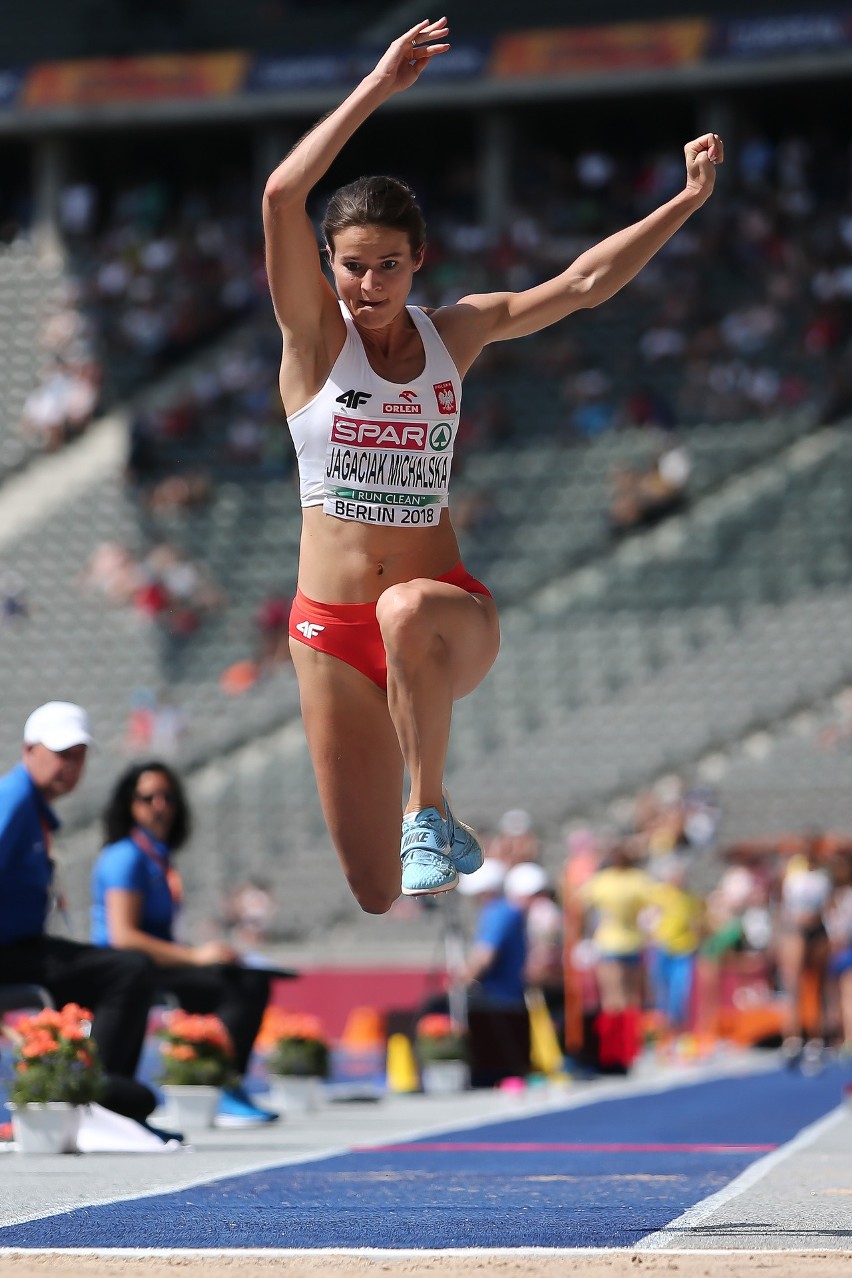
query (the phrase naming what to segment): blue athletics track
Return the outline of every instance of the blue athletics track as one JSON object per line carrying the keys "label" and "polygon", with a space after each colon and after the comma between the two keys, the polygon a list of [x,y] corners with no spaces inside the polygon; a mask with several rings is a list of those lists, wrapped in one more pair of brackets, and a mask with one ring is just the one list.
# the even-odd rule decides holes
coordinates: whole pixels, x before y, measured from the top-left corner
{"label": "blue athletics track", "polygon": [[0,1248],[175,1249],[282,1249],[631,1248],[730,1182],[816,1120],[838,1107],[842,1072],[835,1066],[813,1079],[781,1069],[602,1098],[583,1103],[388,1144],[352,1147],[336,1154],[215,1179],[178,1190],[80,1208],[0,1228]]}

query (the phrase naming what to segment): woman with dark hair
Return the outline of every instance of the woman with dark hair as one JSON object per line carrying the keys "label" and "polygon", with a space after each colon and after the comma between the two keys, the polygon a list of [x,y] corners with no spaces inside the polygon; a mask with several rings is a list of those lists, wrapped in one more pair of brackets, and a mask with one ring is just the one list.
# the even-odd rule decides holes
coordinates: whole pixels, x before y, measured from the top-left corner
{"label": "woman with dark hair", "polygon": [[[263,203],[269,282],[283,345],[279,387],[298,458],[303,522],[297,595],[291,612],[290,635],[306,733],[327,825],[352,890],[363,910],[383,914],[400,893],[418,895],[447,891],[483,863],[475,834],[455,819],[442,790],[453,703],[478,687],[498,655],[499,629],[496,605],[487,588],[464,569],[448,508],[448,484],[460,409],[462,379],[487,344],[532,334],[583,308],[599,305],[630,281],[711,194],[723,146],[710,132],[685,146],[686,184],[679,194],[638,222],[588,250],[561,274],[526,291],[472,295],[431,312],[406,302],[425,256],[425,228],[413,192],[391,176],[363,178],[333,195],[322,225],[334,289],[324,276],[306,201],[350,138],[383,102],[414,85],[432,59],[449,51],[447,19],[420,22],[391,44],[376,66],[338,107],[303,138],[268,178]],[[405,768],[412,784],[405,808],[401,796]]]}
{"label": "woman with dark hair", "polygon": [[[157,760],[130,766],[117,782],[104,814],[105,844],[95,864],[92,877],[92,940],[95,944],[144,953],[156,964],[155,984],[159,990],[173,996],[185,1011],[218,1015],[231,1034],[239,1075],[244,1075],[270,994],[270,976],[240,964],[237,950],[217,940],[193,946],[175,940],[175,926],[182,901],[182,884],[172,856],[187,841],[191,828],[191,815],[180,779],[168,765]],[[223,1126],[247,1126],[275,1121],[276,1115],[255,1105],[241,1085],[223,1092],[217,1124]]]}

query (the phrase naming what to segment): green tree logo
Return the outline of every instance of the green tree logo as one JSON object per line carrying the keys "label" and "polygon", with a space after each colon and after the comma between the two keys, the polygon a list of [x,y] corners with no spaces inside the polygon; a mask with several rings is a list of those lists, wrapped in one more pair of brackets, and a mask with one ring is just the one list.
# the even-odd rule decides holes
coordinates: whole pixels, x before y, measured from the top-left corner
{"label": "green tree logo", "polygon": [[429,444],[432,450],[436,452],[444,452],[449,446],[452,439],[452,433],[448,426],[443,423],[439,423],[432,428],[429,435]]}

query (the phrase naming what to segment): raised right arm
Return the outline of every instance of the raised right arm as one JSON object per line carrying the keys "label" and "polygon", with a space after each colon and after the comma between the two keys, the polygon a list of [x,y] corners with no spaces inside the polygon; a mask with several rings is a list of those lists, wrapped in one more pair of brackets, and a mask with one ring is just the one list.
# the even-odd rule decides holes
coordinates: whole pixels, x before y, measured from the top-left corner
{"label": "raised right arm", "polygon": [[329,356],[340,343],[342,325],[334,292],[322,272],[314,231],[305,208],[308,195],[358,128],[386,99],[414,84],[432,56],[446,51],[450,45],[440,42],[448,31],[443,18],[436,22],[420,22],[391,44],[375,68],[348,96],[344,102],[303,137],[267,180],[263,201],[267,271],[277,320],[282,331],[290,374],[302,381],[308,397],[318,390],[330,369]]}

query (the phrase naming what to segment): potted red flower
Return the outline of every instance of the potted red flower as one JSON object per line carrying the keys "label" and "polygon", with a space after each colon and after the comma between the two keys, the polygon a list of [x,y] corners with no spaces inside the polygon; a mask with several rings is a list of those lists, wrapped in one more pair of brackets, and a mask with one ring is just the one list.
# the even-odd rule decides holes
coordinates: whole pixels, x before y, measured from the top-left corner
{"label": "potted red flower", "polygon": [[180,1127],[212,1126],[219,1105],[221,1089],[235,1082],[234,1051],[229,1032],[217,1016],[193,1014],[177,1009],[166,1014],[157,1035],[161,1041],[161,1066],[158,1079],[169,1109]]}
{"label": "potted red flower", "polygon": [[287,1012],[275,1007],[267,1009],[260,1040],[267,1048],[266,1063],[273,1105],[293,1112],[314,1109],[319,1103],[322,1081],[328,1077],[330,1065],[330,1047],[320,1019],[314,1014]]}
{"label": "potted red flower", "polygon": [[7,1104],[12,1113],[12,1127],[16,1146],[23,1152],[76,1152],[76,1141],[80,1123],[80,1107],[98,1100],[103,1093],[105,1081],[95,1042],[90,1036],[92,1012],[71,1002],[60,1009],[45,1009],[33,1016],[21,1017],[13,1028],[3,1030],[15,1045],[14,1075]]}
{"label": "potted red flower", "polygon": [[446,1013],[430,1013],[420,1018],[416,1024],[414,1048],[419,1067],[423,1090],[427,1092],[453,1092],[466,1090],[470,1081],[468,1058],[468,1035],[466,1029]]}

